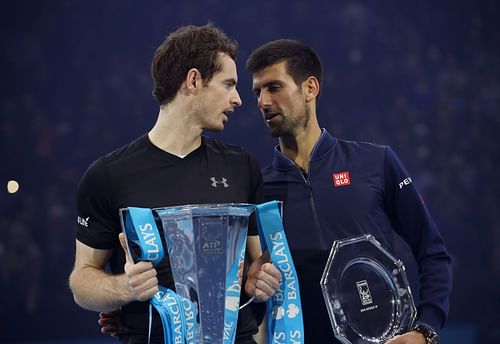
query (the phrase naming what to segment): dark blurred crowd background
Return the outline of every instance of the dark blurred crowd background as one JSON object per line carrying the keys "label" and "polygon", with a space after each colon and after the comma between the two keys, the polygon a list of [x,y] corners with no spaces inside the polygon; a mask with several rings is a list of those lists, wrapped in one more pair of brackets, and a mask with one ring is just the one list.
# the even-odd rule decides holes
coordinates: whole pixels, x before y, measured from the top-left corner
{"label": "dark blurred crowd background", "polygon": [[[446,240],[453,259],[454,283],[449,320],[445,329],[467,330],[473,343],[500,343],[498,313],[500,306],[500,143],[500,2],[494,0],[464,1],[346,1],[228,1],[224,0],[146,1],[49,1],[3,1],[0,12],[0,189],[0,340],[16,341],[55,338],[86,338],[99,336],[96,313],[85,311],[75,305],[67,285],[67,279],[73,263],[76,222],[75,193],[80,176],[94,159],[146,132],[154,122],[158,109],[151,95],[152,83],[149,73],[149,65],[155,49],[169,32],[184,24],[204,24],[210,19],[239,41],[239,89],[244,105],[232,115],[224,133],[210,135],[243,146],[255,154],[263,166],[271,160],[274,141],[267,134],[251,91],[251,77],[244,69],[244,61],[255,47],[269,40],[279,38],[298,38],[315,48],[321,56],[325,69],[325,79],[318,110],[320,124],[338,137],[390,145],[405,163]],[[21,186],[18,192],[9,194],[6,187],[8,180],[17,180]]]}

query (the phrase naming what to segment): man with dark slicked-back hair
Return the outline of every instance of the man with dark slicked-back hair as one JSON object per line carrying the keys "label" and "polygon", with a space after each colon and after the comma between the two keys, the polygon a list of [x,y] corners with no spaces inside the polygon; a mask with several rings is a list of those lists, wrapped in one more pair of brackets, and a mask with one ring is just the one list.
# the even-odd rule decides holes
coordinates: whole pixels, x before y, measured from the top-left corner
{"label": "man with dark slicked-back hair", "polygon": [[419,267],[420,296],[416,325],[409,332],[396,336],[387,342],[391,344],[415,344],[438,343],[437,331],[443,326],[447,316],[452,279],[449,254],[436,226],[404,166],[390,147],[367,143],[349,141],[337,139],[319,126],[316,107],[322,81],[322,66],[318,55],[308,46],[297,40],[283,39],[267,43],[253,51],[247,61],[247,70],[253,74],[253,87],[263,119],[272,136],[278,138],[272,163],[263,169],[265,198],[284,201],[284,226],[299,279],[304,321],[305,343],[336,343],[319,284],[331,245],[336,240],[370,233],[387,248],[392,251],[394,233],[401,235],[411,248]]}

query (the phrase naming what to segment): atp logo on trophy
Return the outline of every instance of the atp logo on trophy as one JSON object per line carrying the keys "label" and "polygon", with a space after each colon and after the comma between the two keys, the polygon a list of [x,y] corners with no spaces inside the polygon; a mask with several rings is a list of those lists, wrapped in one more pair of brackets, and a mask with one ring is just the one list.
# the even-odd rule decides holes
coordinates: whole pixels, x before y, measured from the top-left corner
{"label": "atp logo on trophy", "polygon": [[373,301],[368,284],[369,283],[365,280],[361,280],[363,281],[357,281],[356,284],[361,301],[361,302],[363,306],[368,305],[373,303]]}
{"label": "atp logo on trophy", "polygon": [[200,224],[200,243],[201,253],[205,255],[222,255],[225,249],[222,244],[224,239],[223,234],[223,229],[220,224],[220,220],[216,217],[215,219],[207,219],[204,223]]}

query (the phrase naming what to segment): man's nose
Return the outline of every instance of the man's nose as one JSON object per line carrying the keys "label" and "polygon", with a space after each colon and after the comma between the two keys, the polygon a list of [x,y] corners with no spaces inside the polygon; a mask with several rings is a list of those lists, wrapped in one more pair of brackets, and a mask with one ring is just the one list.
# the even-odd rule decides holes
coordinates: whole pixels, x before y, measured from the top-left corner
{"label": "man's nose", "polygon": [[231,101],[232,106],[237,107],[241,106],[242,104],[242,102],[239,94],[237,90],[235,88],[235,93],[232,98]]}
{"label": "man's nose", "polygon": [[270,107],[271,103],[271,98],[269,93],[264,91],[261,91],[261,92],[258,99],[258,107],[262,109],[264,109]]}

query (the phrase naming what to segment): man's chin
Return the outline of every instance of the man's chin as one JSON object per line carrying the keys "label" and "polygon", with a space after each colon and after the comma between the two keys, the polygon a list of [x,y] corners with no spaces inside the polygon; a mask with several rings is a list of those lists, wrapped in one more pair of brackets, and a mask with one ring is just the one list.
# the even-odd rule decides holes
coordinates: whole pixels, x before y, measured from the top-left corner
{"label": "man's chin", "polygon": [[220,127],[216,127],[204,128],[204,130],[212,132],[221,132],[225,129],[225,125],[223,123]]}
{"label": "man's chin", "polygon": [[278,138],[282,136],[283,134],[283,133],[279,128],[275,127],[268,127],[268,130],[270,134],[273,138]]}

